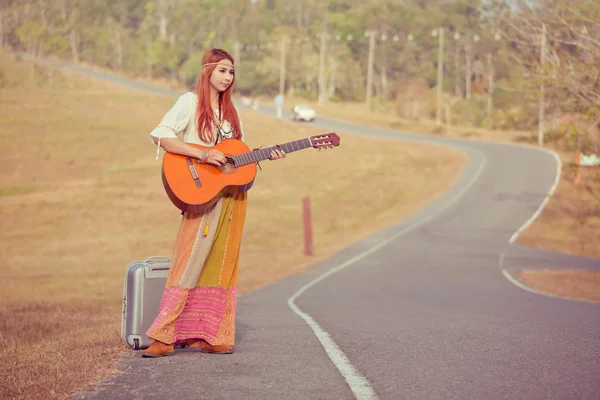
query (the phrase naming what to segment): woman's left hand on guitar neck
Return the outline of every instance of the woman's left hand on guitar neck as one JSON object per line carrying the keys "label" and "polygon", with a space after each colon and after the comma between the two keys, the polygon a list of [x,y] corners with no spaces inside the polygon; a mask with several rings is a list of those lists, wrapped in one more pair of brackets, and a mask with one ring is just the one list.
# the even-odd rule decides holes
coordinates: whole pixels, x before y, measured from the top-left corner
{"label": "woman's left hand on guitar neck", "polygon": [[[278,147],[271,151],[271,152],[269,160],[274,160],[278,159],[285,158],[286,154],[285,152],[278,148],[281,145],[277,144],[274,146]],[[255,151],[258,150],[262,148],[262,144],[259,148],[255,148],[251,151]]]}
{"label": "woman's left hand on guitar neck", "polygon": [[286,154],[285,152],[280,149],[279,148],[279,144],[276,145],[277,148],[271,151],[271,155],[270,160],[274,160],[278,159],[285,158]]}

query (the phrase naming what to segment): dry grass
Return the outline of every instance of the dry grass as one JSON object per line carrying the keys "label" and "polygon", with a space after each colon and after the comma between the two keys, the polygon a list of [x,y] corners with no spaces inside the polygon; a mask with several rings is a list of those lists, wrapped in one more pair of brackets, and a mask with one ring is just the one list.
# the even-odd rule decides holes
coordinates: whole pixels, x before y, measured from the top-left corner
{"label": "dry grass", "polygon": [[535,222],[517,241],[521,245],[575,255],[600,258],[600,195],[600,167],[581,167],[581,182],[574,184],[575,168],[570,165],[571,155],[560,152],[563,163],[563,169],[560,182],[555,193],[540,216]]}
{"label": "dry grass", "polygon": [[[123,273],[128,262],[156,254],[170,255],[181,216],[165,196],[160,180],[160,162],[154,159],[155,149],[146,137],[175,99],[127,89],[53,71],[53,86],[45,85],[28,63],[17,63],[0,54],[0,64],[6,76],[14,76],[10,82],[26,82],[21,73],[30,73],[30,85],[6,85],[0,91],[0,146],[1,158],[0,219],[3,228],[0,234],[4,278],[0,283],[0,345],[4,351],[0,354],[0,398],[29,399],[65,398],[97,379],[111,373],[116,361],[126,349],[119,337]],[[342,139],[341,146],[326,154],[307,149],[276,162],[265,161],[249,196],[249,212],[243,240],[239,287],[243,294],[302,270],[363,236],[398,221],[434,199],[456,180],[464,163],[465,155],[445,148],[360,138],[338,132]],[[319,133],[306,125],[280,122],[242,111],[248,144],[253,147],[292,140]],[[309,195],[312,203],[315,257],[304,256],[301,210],[301,198]]]}
{"label": "dry grass", "polygon": [[[4,351],[0,357],[2,364],[0,375],[3,384],[0,390],[0,397],[4,399],[34,399],[65,398],[76,389],[87,387],[95,378],[109,375],[119,354],[123,349],[123,345],[116,332],[113,302],[87,301],[80,295],[74,296],[74,302],[55,302],[38,294],[29,301],[3,307],[0,312],[0,342]],[[35,284],[30,286],[29,290],[34,290]]]}
{"label": "dry grass", "polygon": [[551,270],[527,270],[518,272],[518,278],[526,284],[542,292],[569,298],[596,302],[600,302],[600,292],[598,289],[600,286],[600,271],[593,271],[571,270],[566,269],[561,271]]}

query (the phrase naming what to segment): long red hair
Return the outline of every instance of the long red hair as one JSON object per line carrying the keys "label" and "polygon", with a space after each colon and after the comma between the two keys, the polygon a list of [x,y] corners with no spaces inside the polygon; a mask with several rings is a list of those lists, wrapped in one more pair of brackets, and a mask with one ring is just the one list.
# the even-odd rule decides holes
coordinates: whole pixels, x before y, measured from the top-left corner
{"label": "long red hair", "polygon": [[[214,64],[203,67],[196,84],[196,93],[198,98],[197,113],[196,111],[198,132],[200,137],[204,142],[211,143],[215,143],[215,128],[217,119],[212,109],[210,95],[210,78],[213,72],[219,65]],[[224,91],[219,93],[219,103],[221,110],[221,121],[229,121],[233,129],[233,137],[237,139],[241,138],[242,134],[237,112],[231,98],[232,89],[235,82],[235,71],[234,78],[230,86]],[[234,64],[233,57],[226,51],[221,49],[213,48],[205,53],[202,59],[202,65],[210,63],[216,63],[227,58]]]}

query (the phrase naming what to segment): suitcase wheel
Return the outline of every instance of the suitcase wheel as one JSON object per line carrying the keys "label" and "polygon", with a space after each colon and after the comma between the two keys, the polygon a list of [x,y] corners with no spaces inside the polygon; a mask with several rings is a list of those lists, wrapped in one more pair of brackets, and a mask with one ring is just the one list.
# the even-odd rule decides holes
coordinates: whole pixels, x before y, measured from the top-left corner
{"label": "suitcase wheel", "polygon": [[139,343],[139,339],[134,339],[134,343],[133,348],[135,350],[139,350],[140,348]]}

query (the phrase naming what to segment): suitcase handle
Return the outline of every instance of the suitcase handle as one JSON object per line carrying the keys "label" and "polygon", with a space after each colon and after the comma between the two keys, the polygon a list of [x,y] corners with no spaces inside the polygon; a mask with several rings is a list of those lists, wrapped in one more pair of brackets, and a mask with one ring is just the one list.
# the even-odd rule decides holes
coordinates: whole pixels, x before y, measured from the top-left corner
{"label": "suitcase handle", "polygon": [[163,256],[151,256],[146,258],[143,262],[144,264],[148,265],[150,270],[154,270],[156,268],[151,264],[160,264],[171,263],[171,259],[169,257]]}

